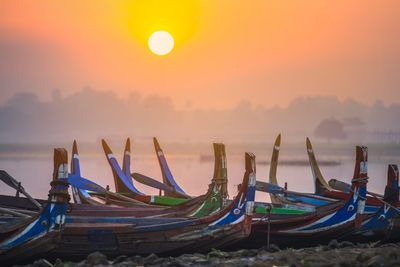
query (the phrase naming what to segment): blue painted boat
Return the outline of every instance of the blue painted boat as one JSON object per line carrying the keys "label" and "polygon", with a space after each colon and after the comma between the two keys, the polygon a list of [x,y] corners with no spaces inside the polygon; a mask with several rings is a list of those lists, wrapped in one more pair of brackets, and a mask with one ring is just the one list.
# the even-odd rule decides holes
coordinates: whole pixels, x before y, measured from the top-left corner
{"label": "blue painted boat", "polygon": [[[173,206],[176,205],[178,206],[187,202],[198,202],[198,197],[190,197],[186,194],[176,191],[178,188],[167,183],[160,183],[149,177],[138,173],[131,174],[127,162],[130,158],[125,157],[123,168],[121,168],[113,153],[105,140],[102,140],[103,148],[109,164],[112,170],[117,193],[126,196],[143,203],[155,205]],[[220,160],[226,158],[221,154],[225,153],[224,146],[221,144],[214,144],[214,151],[216,159],[214,178],[211,181],[217,185],[216,189],[224,200],[227,196],[227,190],[226,186],[227,182],[226,169],[226,162],[225,165]],[[150,186],[164,191],[164,195],[155,196],[139,194],[133,186],[133,179],[141,181]],[[160,161],[160,166],[167,166],[162,151],[158,146],[157,154]],[[130,150],[130,143],[128,138],[125,150],[125,156]],[[163,171],[163,173],[171,174],[168,168],[168,172]],[[172,175],[167,175],[168,177],[172,178]],[[168,178],[167,180],[171,182],[172,180]]]}
{"label": "blue painted boat", "polygon": [[271,242],[282,246],[307,246],[329,242],[330,240],[344,238],[350,235],[362,227],[363,223],[372,218],[375,214],[365,214],[366,185],[368,181],[366,165],[367,159],[367,147],[356,147],[356,162],[354,175],[352,181],[352,189],[346,200],[340,201],[318,208],[316,212],[291,218],[279,219],[273,217],[255,218],[253,220],[252,234],[239,244],[246,247],[258,247],[267,244],[267,236],[269,236]]}
{"label": "blue painted boat", "polygon": [[[369,219],[364,221],[362,225],[350,238],[353,241],[360,241],[387,240],[393,232],[393,225],[399,214],[399,198],[398,175],[398,170],[397,165],[388,165],[388,175],[387,184],[385,190],[385,195],[380,195],[366,191],[373,196],[366,196],[365,200],[366,204],[363,212],[368,215]],[[327,206],[338,201],[343,201],[347,199],[351,189],[351,185],[334,180],[327,183],[322,174],[319,168],[310,140],[307,137],[306,145],[313,176],[314,180],[315,190],[315,194],[293,192],[287,190],[283,190],[277,194],[270,191],[271,199],[279,203],[288,203],[319,207]],[[278,159],[280,143],[280,136],[278,136],[274,146],[270,174],[270,181],[272,186],[277,186],[276,171],[276,167]],[[262,189],[265,193],[267,185],[264,185]],[[365,164],[365,171],[367,171],[367,161]],[[335,190],[339,188],[343,191]]]}
{"label": "blue painted boat", "polygon": [[[22,224],[15,224],[15,221],[11,221],[7,232],[1,231],[0,238],[0,261],[2,265],[13,264],[30,258],[35,256],[42,256],[54,249],[58,240],[59,240],[65,225],[67,209],[69,200],[67,174],[68,174],[68,165],[65,149],[55,149],[54,152],[57,159],[57,164],[55,161],[53,180],[51,183],[51,188],[47,202],[40,212],[30,218],[25,220]],[[1,226],[4,230],[4,220]]]}
{"label": "blue painted boat", "polygon": [[94,216],[87,214],[83,216],[76,216],[72,214],[67,214],[65,226],[60,239],[56,246],[48,255],[67,258],[76,257],[85,257],[89,252],[98,251],[110,256],[155,253],[163,255],[171,255],[192,252],[206,251],[212,248],[219,248],[238,241],[250,235],[255,192],[255,156],[246,152],[246,169],[240,191],[233,201],[223,209],[208,216],[197,218],[188,218],[148,217],[140,218],[132,216],[128,217]]}
{"label": "blue painted boat", "polygon": [[85,205],[71,205],[67,212],[69,196],[67,189],[68,185],[68,164],[65,150],[57,150],[61,155],[55,155],[55,173],[50,194],[49,202],[45,209],[22,227],[3,236],[0,245],[0,259],[12,263],[16,261],[32,257],[58,257],[75,260],[80,257],[86,257],[88,253],[99,251],[109,256],[143,254],[153,253],[171,255],[192,252],[204,251],[214,248],[220,248],[226,245],[234,243],[250,235],[255,193],[255,156],[246,152],[246,169],[239,193],[231,203],[222,209],[207,216],[197,218],[179,217],[161,217],[157,216],[145,217],[136,217],[135,213],[120,215],[121,211],[129,210],[129,208],[122,209],[111,207],[107,210],[102,207],[86,205],[92,209],[78,215],[74,209]]}
{"label": "blue painted boat", "polygon": [[[275,203],[279,203],[318,207],[328,205],[337,201],[346,199],[348,191],[344,193],[333,189],[325,180],[319,168],[309,139],[307,137],[306,145],[314,182],[315,189],[315,193],[300,193],[295,191],[285,190],[284,194],[276,194],[272,192],[269,194],[272,202]],[[276,176],[281,139],[281,135],[278,135],[274,144],[271,162],[269,178],[269,183],[272,185],[278,185],[278,181]],[[365,209],[365,213],[374,213],[378,212],[382,203],[367,196],[367,203]],[[262,190],[265,192],[265,185]],[[348,189],[352,186],[348,185]]]}
{"label": "blue painted boat", "polygon": [[[79,205],[74,205],[73,214],[106,214],[116,216],[120,215],[133,214],[138,217],[153,216],[196,217],[206,216],[222,208],[222,202],[220,194],[219,185],[212,180],[212,182],[207,193],[203,195],[187,200],[177,205],[169,206],[164,206],[148,205],[133,198],[130,194],[124,195],[117,193],[110,192],[94,182],[81,176],[78,151],[76,142],[74,142],[72,153],[71,168],[71,172],[68,179],[72,187],[73,195],[76,203],[81,204],[88,204],[91,206]],[[109,162],[115,176],[122,182],[128,184],[131,179],[126,175],[130,173],[129,165],[126,162],[121,170],[119,165],[108,146],[106,149],[108,158],[113,158]],[[144,198],[154,204],[160,201],[158,196],[147,196],[141,195],[140,201]],[[130,151],[129,138],[125,148],[125,152]],[[112,207],[112,212],[106,207]],[[114,209],[119,206],[121,209]],[[133,192],[133,196],[138,196]]]}

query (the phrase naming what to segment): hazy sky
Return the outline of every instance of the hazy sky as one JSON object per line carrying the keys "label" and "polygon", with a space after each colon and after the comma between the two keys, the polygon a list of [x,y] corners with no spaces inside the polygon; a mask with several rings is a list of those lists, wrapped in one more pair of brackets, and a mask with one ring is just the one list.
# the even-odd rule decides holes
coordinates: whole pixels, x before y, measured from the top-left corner
{"label": "hazy sky", "polygon": [[[265,0],[240,1],[236,0],[202,1],[106,1],[90,0],[82,1],[26,0],[0,1],[0,103],[5,101],[18,91],[33,91],[43,99],[50,99],[53,88],[59,88],[63,95],[70,95],[88,85],[100,90],[111,90],[124,97],[134,90],[146,95],[156,94],[170,97],[177,108],[231,108],[244,99],[267,106],[285,106],[297,96],[334,95],[340,99],[353,98],[364,103],[373,103],[378,98],[388,104],[400,102],[400,0],[373,1],[369,0],[305,1]],[[152,54],[147,47],[147,38],[155,30],[167,30],[175,37],[176,46],[172,53],[163,57]]]}

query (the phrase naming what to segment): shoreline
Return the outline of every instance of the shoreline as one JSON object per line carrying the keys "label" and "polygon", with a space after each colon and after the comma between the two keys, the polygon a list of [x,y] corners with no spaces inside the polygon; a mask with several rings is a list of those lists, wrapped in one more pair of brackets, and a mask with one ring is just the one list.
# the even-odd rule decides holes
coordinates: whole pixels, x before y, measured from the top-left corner
{"label": "shoreline", "polygon": [[380,244],[380,242],[355,244],[347,241],[339,242],[333,240],[327,245],[297,249],[293,249],[289,248],[281,250],[273,244],[268,251],[265,247],[256,249],[232,251],[228,252],[217,250],[213,250],[206,254],[195,253],[193,254],[184,254],[177,257],[160,257],[154,254],[146,256],[131,256],[121,255],[113,259],[108,258],[99,252],[95,252],[87,256],[87,258],[79,262],[63,261],[58,259],[53,262],[41,259],[26,265],[15,265],[13,266],[36,267],[66,267],[113,266],[117,267],[130,266],[237,266],[289,266],[293,267],[298,266],[339,266],[343,267],[352,266],[400,266],[400,243],[394,243]]}

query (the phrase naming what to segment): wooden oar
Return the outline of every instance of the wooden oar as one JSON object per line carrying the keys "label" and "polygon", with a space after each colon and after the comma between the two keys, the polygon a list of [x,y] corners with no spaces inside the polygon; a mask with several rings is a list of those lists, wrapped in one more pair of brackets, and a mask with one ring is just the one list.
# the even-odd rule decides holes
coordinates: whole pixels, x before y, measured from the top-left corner
{"label": "wooden oar", "polygon": [[0,207],[0,213],[2,213],[9,214],[14,216],[21,217],[29,218],[32,216],[29,216],[29,215],[18,212],[11,209],[5,208]]}
{"label": "wooden oar", "polygon": [[[351,185],[345,182],[334,179],[330,179],[332,180],[329,180],[329,184],[332,188],[333,189],[344,192],[349,192],[351,187]],[[367,191],[367,195],[368,194],[375,197],[379,198],[383,198],[384,196],[380,194],[375,193]]]}
{"label": "wooden oar", "polygon": [[175,192],[172,188],[167,185],[160,182],[152,178],[139,173],[132,173],[131,176],[137,181],[145,185],[161,190],[168,192]]}
{"label": "wooden oar", "polygon": [[105,194],[121,200],[137,204],[137,205],[141,205],[146,206],[147,204],[134,199],[123,195],[119,193],[115,193],[110,191],[106,191]]}
{"label": "wooden oar", "polygon": [[0,180],[1,180],[5,183],[19,192],[20,192],[28,198],[33,204],[39,208],[39,210],[42,210],[42,205],[27,193],[20,183],[5,171],[4,170],[0,170]]}
{"label": "wooden oar", "polygon": [[9,210],[17,212],[28,215],[34,215],[38,214],[38,212],[24,209],[16,208],[12,208],[2,205],[0,208],[4,208]]}
{"label": "wooden oar", "polygon": [[101,186],[93,182],[86,178],[80,176],[72,175],[68,175],[68,180],[71,185],[89,192],[93,192],[102,194],[114,197],[115,198],[140,205],[145,205],[145,204],[141,202],[136,200],[122,195],[117,193],[111,192],[107,190]]}
{"label": "wooden oar", "polygon": [[278,195],[289,194],[298,196],[302,196],[311,198],[316,199],[331,201],[338,201],[335,199],[333,199],[317,195],[305,193],[303,193],[287,190],[283,188],[278,185],[276,185],[269,183],[261,181],[256,181],[256,191],[259,191]]}

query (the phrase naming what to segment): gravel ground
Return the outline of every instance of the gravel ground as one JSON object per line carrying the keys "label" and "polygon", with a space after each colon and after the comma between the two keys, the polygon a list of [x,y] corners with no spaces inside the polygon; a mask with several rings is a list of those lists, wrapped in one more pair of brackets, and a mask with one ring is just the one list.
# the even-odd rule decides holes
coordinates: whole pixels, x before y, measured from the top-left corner
{"label": "gravel ground", "polygon": [[44,259],[38,260],[24,267],[64,267],[117,266],[123,267],[132,266],[292,266],[341,266],[345,267],[368,266],[400,266],[400,243],[393,243],[380,245],[376,243],[364,244],[354,244],[350,242],[338,242],[335,239],[326,246],[321,246],[299,249],[289,249],[281,250],[273,245],[268,251],[265,247],[255,250],[241,250],[229,252],[214,250],[206,254],[185,254],[178,257],[162,257],[152,254],[146,257],[138,256],[128,256],[122,255],[116,258],[111,259],[98,252],[93,253],[87,256],[85,260],[78,262],[62,261],[58,259],[54,262],[50,262]]}

